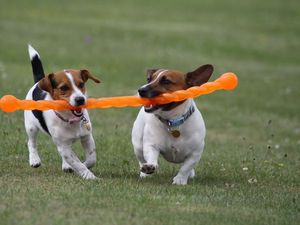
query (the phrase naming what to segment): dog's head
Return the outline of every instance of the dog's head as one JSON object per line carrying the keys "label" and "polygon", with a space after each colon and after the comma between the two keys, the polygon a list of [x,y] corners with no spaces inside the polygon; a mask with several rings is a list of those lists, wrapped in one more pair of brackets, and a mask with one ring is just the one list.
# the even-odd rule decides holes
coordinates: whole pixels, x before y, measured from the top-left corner
{"label": "dog's head", "polygon": [[[144,98],[151,98],[155,97],[164,93],[169,93],[180,90],[184,90],[190,87],[195,86],[200,86],[208,81],[213,72],[213,66],[208,64],[202,66],[191,72],[185,73],[179,71],[160,69],[151,69],[147,70],[147,79],[148,83],[142,86],[138,91],[140,96]],[[160,105],[152,105],[144,107],[145,111],[149,113],[159,109],[166,111],[170,110],[181,104],[183,102],[171,102],[171,103]]]}
{"label": "dog's head", "polygon": [[39,88],[47,92],[51,95],[54,100],[63,100],[68,101],[71,106],[77,107],[85,104],[87,100],[85,84],[89,78],[90,79],[97,83],[101,81],[94,76],[87,70],[83,69],[84,70],[66,70],[54,73],[50,73],[41,80],[40,80],[38,84]]}

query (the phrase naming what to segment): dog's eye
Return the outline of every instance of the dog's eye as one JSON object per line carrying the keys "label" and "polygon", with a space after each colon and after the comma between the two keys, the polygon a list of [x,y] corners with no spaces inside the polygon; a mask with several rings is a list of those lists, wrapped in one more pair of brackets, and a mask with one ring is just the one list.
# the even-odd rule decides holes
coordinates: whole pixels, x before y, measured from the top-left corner
{"label": "dog's eye", "polygon": [[69,90],[70,89],[67,85],[63,85],[65,86],[60,87],[60,90],[63,92],[65,92]]}
{"label": "dog's eye", "polygon": [[84,88],[84,84],[85,86],[84,82],[82,82],[78,84],[78,86],[80,89]]}
{"label": "dog's eye", "polygon": [[147,77],[147,82],[150,83],[151,81],[151,77],[149,77],[151,76]]}
{"label": "dog's eye", "polygon": [[162,78],[160,81],[161,84],[165,85],[172,84],[172,81],[168,80],[165,76],[163,77]]}

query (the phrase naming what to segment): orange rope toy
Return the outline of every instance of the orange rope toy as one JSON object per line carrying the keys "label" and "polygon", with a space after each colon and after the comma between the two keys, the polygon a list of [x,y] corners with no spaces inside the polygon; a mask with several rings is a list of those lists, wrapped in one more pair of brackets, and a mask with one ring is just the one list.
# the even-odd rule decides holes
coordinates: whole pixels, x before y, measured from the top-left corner
{"label": "orange rope toy", "polygon": [[[238,82],[237,76],[233,73],[229,72],[222,75],[219,78],[212,82],[208,82],[200,86],[190,88],[186,90],[181,90],[171,93],[166,93],[156,97],[150,99],[146,98],[142,98],[138,96],[123,96],[117,97],[97,98],[89,98],[86,105],[83,105],[82,108],[104,108],[117,107],[138,106],[156,104],[163,104],[180,101],[184,100],[188,98],[193,98],[197,97],[201,95],[209,94],[217,90],[233,90],[237,86]],[[31,100],[21,100],[11,95],[4,95],[0,100],[0,109],[5,112],[13,112],[17,110],[58,110],[75,109],[68,102],[61,100],[41,100],[37,101]]]}

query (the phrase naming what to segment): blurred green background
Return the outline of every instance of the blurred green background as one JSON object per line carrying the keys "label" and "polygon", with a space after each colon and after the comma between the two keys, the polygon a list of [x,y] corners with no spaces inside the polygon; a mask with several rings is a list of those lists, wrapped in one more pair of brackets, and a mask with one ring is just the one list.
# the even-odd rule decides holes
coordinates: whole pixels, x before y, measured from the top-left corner
{"label": "blurred green background", "polygon": [[[90,110],[97,147],[98,161],[93,171],[100,179],[96,181],[84,181],[74,174],[66,174],[61,171],[61,160],[51,140],[42,134],[39,138],[40,155],[43,163],[42,168],[34,169],[29,167],[25,131],[23,125],[23,112],[7,113],[0,112],[0,224],[205,224],[297,224],[300,218],[299,208],[300,140],[300,73],[300,2],[296,0],[281,1],[195,0],[184,1],[176,0],[148,1],[139,0],[95,1],[6,1],[0,0],[0,96],[11,94],[23,99],[33,83],[31,67],[27,51],[27,43],[31,43],[40,53],[46,73],[69,68],[80,69],[85,67],[102,80],[100,86],[90,82],[88,88],[90,97],[99,97],[135,94],[138,87],[144,84],[146,79],[145,72],[146,68],[169,68],[184,71],[190,71],[203,64],[214,64],[215,70],[212,81],[224,72],[233,71],[239,76],[239,88],[230,92],[221,91],[198,98],[196,102],[203,115],[207,129],[206,148],[196,171],[197,177],[184,187],[171,186],[171,180],[179,167],[161,160],[158,174],[147,180],[138,180],[138,167],[130,141],[131,128],[139,108],[131,108]],[[82,147],[75,145],[78,155],[83,156]]]}

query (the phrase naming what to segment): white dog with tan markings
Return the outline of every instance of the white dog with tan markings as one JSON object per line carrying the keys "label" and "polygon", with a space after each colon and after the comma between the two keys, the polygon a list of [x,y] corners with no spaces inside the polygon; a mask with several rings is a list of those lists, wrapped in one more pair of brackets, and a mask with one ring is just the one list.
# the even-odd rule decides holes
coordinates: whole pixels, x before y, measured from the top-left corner
{"label": "white dog with tan markings", "polygon": [[[180,102],[174,102],[162,105],[155,105],[145,106],[141,109],[133,126],[132,135],[132,142],[134,147],[134,151],[139,162],[140,170],[140,177],[145,177],[155,172],[158,167],[158,158],[160,154],[169,162],[178,163],[183,163],[178,173],[173,179],[173,184],[179,185],[183,185],[187,184],[188,178],[195,176],[195,166],[199,161],[205,145],[205,125],[202,116],[193,99],[188,99]],[[213,70],[213,66],[208,64],[200,67],[193,72],[183,73],[178,71],[161,69],[152,69],[147,71],[148,79],[148,83],[138,90],[140,96],[144,98],[152,98],[164,93],[170,93],[179,90],[183,90],[193,86],[198,86],[207,82],[212,74]]]}
{"label": "white dog with tan markings", "polygon": [[[92,134],[92,129],[89,115],[86,109],[81,109],[80,106],[85,104],[87,100],[85,82],[90,79],[97,83],[101,82],[87,70],[66,70],[49,74],[45,77],[39,54],[29,45],[29,53],[31,60],[34,78],[34,85],[27,94],[26,99],[33,100],[65,100],[77,110],[65,110],[61,111],[49,110],[44,111],[34,110],[24,112],[25,122],[25,126],[28,137],[29,163],[34,168],[41,166],[41,161],[38,153],[36,141],[37,135],[39,130],[49,135],[55,144],[62,158],[62,170],[67,172],[74,171],[80,175],[83,179],[94,179],[97,177],[89,170],[96,162],[96,158],[95,143]],[[82,163],[72,150],[72,144],[79,139],[85,151],[86,160]]]}

